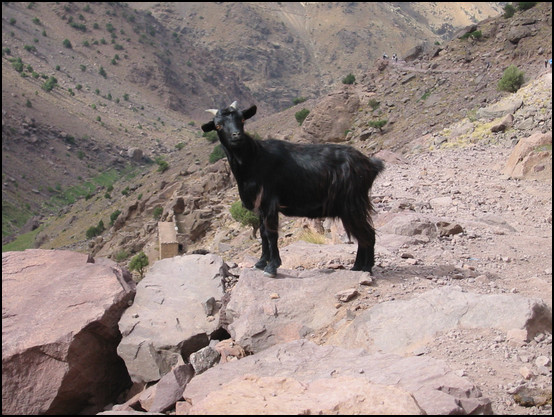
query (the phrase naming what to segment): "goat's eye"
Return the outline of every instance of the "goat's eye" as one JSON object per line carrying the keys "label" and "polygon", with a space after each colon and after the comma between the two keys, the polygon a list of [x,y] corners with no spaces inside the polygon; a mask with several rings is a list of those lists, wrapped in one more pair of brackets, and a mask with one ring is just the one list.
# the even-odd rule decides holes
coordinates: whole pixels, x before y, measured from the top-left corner
{"label": "goat's eye", "polygon": [[217,130],[221,129],[222,125],[218,124],[216,126],[216,130]]}

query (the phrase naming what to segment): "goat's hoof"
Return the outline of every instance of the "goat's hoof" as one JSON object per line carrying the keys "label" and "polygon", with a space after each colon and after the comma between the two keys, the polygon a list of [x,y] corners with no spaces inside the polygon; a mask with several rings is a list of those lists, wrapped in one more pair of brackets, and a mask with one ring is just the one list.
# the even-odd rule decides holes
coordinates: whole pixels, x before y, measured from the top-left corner
{"label": "goat's hoof", "polygon": [[261,270],[264,270],[267,265],[267,261],[259,260],[254,266],[254,268]]}
{"label": "goat's hoof", "polygon": [[267,267],[264,270],[264,276],[272,278],[276,277],[277,273],[277,268]]}

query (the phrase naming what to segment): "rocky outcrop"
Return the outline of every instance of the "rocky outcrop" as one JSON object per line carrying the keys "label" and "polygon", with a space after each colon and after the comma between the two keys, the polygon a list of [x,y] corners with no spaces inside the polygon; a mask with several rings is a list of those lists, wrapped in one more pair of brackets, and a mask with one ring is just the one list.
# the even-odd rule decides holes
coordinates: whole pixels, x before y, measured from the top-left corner
{"label": "rocky outcrop", "polygon": [[215,255],[187,255],[157,261],[137,286],[137,295],[133,305],[126,310],[121,319],[119,325],[123,337],[117,350],[126,365],[133,382],[142,383],[157,381],[175,366],[188,358],[190,354],[208,345],[211,335],[218,327],[219,312],[217,308],[206,308],[212,298],[219,303],[223,295],[222,280],[225,276],[226,266],[221,258]]}
{"label": "rocky outcrop", "polygon": [[514,148],[502,172],[507,175],[513,178],[541,179],[545,180],[552,179],[552,132],[544,134],[537,132],[526,138],[522,138]]}
{"label": "rocky outcrop", "polygon": [[117,395],[131,384],[125,365],[115,352],[121,337],[118,327],[118,320],[135,295],[135,287],[129,273],[107,259],[92,259],[86,255],[68,251],[35,249],[22,252],[7,252],[2,254],[2,414],[63,414],[96,413],[115,400]]}
{"label": "rocky outcrop", "polygon": [[346,85],[334,92],[328,95],[317,104],[303,122],[300,137],[303,140],[314,143],[341,142],[345,141],[347,131],[350,127],[355,114],[360,104],[359,99],[355,91],[351,86]]}

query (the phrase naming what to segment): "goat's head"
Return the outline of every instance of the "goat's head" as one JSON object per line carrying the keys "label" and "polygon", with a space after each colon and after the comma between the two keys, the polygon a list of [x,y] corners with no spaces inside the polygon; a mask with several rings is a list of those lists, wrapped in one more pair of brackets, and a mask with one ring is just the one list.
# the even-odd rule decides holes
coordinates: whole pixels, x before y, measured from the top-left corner
{"label": "goat's head", "polygon": [[205,132],[216,130],[223,145],[231,147],[238,147],[242,144],[244,136],[244,121],[255,115],[257,108],[255,105],[243,111],[237,108],[237,104],[235,100],[229,107],[222,109],[212,109],[206,110],[214,115],[213,120],[201,126],[202,130]]}

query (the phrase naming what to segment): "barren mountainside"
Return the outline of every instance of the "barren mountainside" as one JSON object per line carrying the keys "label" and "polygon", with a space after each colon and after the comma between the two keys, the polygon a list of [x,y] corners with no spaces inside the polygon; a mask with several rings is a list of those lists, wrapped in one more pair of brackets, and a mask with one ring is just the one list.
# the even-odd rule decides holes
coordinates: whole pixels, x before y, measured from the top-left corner
{"label": "barren mountainside", "polygon": [[[549,54],[549,14],[534,8],[525,13],[540,17],[536,24],[520,26],[534,33],[514,44],[499,35],[503,26],[506,33],[516,19],[491,18],[482,23],[484,38],[477,41],[447,40],[453,32],[502,11],[498,3],[447,3],[426,8],[422,3],[3,3],[3,155],[3,243],[20,233],[35,231],[27,245],[87,249],[86,231],[101,220],[108,227],[111,215],[141,201],[147,210],[132,214],[144,223],[152,220],[153,209],[167,201],[144,203],[147,198],[175,181],[189,181],[188,174],[211,168],[209,157],[215,146],[201,136],[200,124],[207,120],[205,109],[227,105],[237,99],[240,105],[258,104],[258,114],[247,128],[264,137],[271,135],[298,141],[302,131],[293,115],[305,106],[316,115],[315,106],[330,93],[344,87],[340,80],[350,72],[357,78],[353,88],[361,100],[343,139],[372,153],[382,148],[400,150],[417,137],[461,119],[480,105],[501,98],[495,83],[509,62],[524,66],[530,80],[539,69],[534,54],[540,47],[545,55]],[[367,139],[367,122],[384,116],[390,121],[384,131]],[[378,69],[382,52],[397,52],[402,60],[383,71]],[[217,202],[217,196],[202,196],[196,206]],[[417,45],[425,46],[408,61],[401,62]],[[382,103],[376,112],[368,105],[370,98]],[[156,163],[168,162],[169,169],[163,173]],[[488,73],[483,74],[486,61],[495,63]],[[291,108],[293,98],[309,99]],[[47,86],[53,76],[57,80],[50,91]],[[141,248],[136,243],[129,254]]]}

